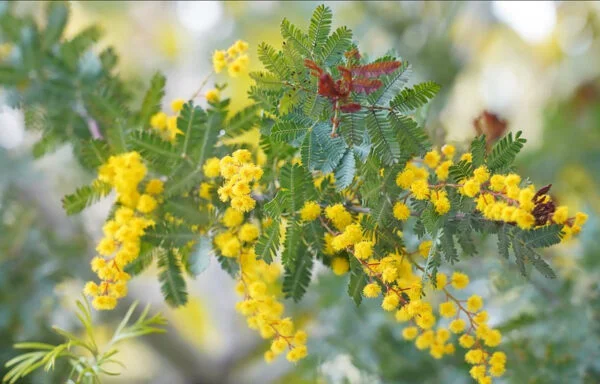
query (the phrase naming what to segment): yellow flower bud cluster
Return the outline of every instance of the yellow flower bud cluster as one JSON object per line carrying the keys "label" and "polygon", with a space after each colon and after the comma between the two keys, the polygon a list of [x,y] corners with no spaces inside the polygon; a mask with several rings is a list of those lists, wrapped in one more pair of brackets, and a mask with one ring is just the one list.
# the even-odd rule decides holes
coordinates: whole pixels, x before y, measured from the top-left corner
{"label": "yellow flower bud cluster", "polygon": [[[521,188],[521,177],[516,174],[492,174],[484,164],[473,170],[473,176],[464,180],[459,184],[452,184],[446,183],[455,152],[455,148],[450,145],[444,145],[441,154],[435,149],[425,154],[422,160],[423,166],[419,166],[413,162],[409,162],[396,178],[397,185],[408,191],[410,196],[417,200],[430,200],[437,214],[444,215],[450,211],[451,205],[448,195],[447,188],[455,188],[463,195],[473,199],[477,204],[476,208],[487,219],[493,221],[501,221],[513,224],[524,230],[530,229],[554,223],[563,225],[563,240],[569,239],[571,235],[579,233],[587,218],[586,214],[579,212],[573,217],[568,217],[568,208],[564,206],[555,207],[551,197],[547,194],[548,190],[536,192],[535,186],[531,185]],[[394,206],[394,217],[401,221],[408,219],[411,210],[404,203],[398,202]],[[428,181],[430,174],[426,168],[433,170],[438,180],[438,184],[430,185]],[[472,162],[472,156],[469,152],[461,156],[461,160]]]}
{"label": "yellow flower bud cluster", "polygon": [[160,135],[163,140],[173,142],[175,141],[177,135],[183,133],[177,126],[178,113],[183,109],[185,102],[183,99],[174,99],[171,104],[171,108],[175,114],[170,116],[161,111],[153,115],[150,120],[150,126]]}
{"label": "yellow flower bud cluster", "polygon": [[117,202],[121,205],[115,212],[114,217],[106,222],[103,227],[104,236],[97,245],[96,250],[99,255],[92,260],[92,270],[100,277],[101,283],[88,282],[83,290],[86,295],[94,297],[92,304],[97,310],[109,310],[115,307],[118,299],[124,297],[127,293],[127,282],[130,276],[123,271],[124,267],[139,256],[141,239],[148,227],[152,226],[155,222],[147,216],[156,209],[158,202],[157,197],[163,192],[163,182],[157,179],[152,179],[146,183],[144,193],[138,191],[139,185],[146,175],[147,169],[141,161],[141,157],[137,151],[109,157],[106,164],[102,165],[99,170],[98,180],[109,184],[116,190]]}
{"label": "yellow flower bud cluster", "polygon": [[[254,209],[256,202],[250,195],[252,189],[250,183],[259,181],[263,174],[263,170],[258,166],[252,163],[252,155],[248,150],[242,149],[236,151],[230,156],[226,156],[221,159],[219,163],[219,171],[221,176],[225,179],[225,183],[218,189],[218,194],[221,201],[226,202],[231,201],[231,207],[241,212],[247,212]],[[206,173],[208,168],[204,168]]]}
{"label": "yellow flower bud cluster", "polygon": [[[466,361],[475,365],[470,374],[480,383],[490,383],[492,377],[501,376],[505,371],[506,356],[500,352],[491,353],[485,348],[493,348],[500,344],[502,337],[499,331],[488,326],[487,312],[483,311],[483,300],[479,295],[473,295],[464,302],[454,297],[449,289],[462,290],[468,287],[470,277],[460,272],[455,272],[449,277],[440,271],[436,276],[435,284],[425,290],[422,285],[422,277],[426,269],[413,260],[412,256],[419,254],[426,258],[433,243],[428,240],[422,241],[414,252],[408,253],[404,248],[380,258],[375,254],[373,238],[365,237],[361,226],[353,221],[352,217],[340,203],[325,209],[326,216],[337,230],[327,227],[328,232],[325,236],[326,252],[331,255],[345,251],[360,263],[370,282],[363,287],[363,295],[367,298],[375,298],[381,296],[381,306],[384,311],[394,312],[396,321],[410,323],[402,330],[403,337],[407,340],[413,340],[417,349],[427,350],[432,357],[439,359],[446,355],[454,354],[458,345],[468,349],[465,355]],[[435,290],[443,294],[446,299],[437,306],[437,316],[433,304]],[[339,256],[332,259],[332,268],[337,275],[340,268],[337,260],[343,260],[348,264],[347,258]],[[441,160],[434,157],[429,161],[433,164]]]}
{"label": "yellow flower bud cluster", "polygon": [[247,54],[248,46],[247,42],[240,40],[238,40],[226,50],[218,50],[214,52],[212,59],[214,71],[219,74],[223,69],[227,68],[229,76],[236,77],[247,71],[249,63],[249,58]]}
{"label": "yellow flower bud cluster", "polygon": [[240,279],[235,289],[244,299],[236,305],[237,311],[246,316],[249,327],[258,331],[263,338],[272,340],[269,350],[265,352],[264,357],[267,362],[271,362],[279,355],[287,351],[286,357],[288,361],[296,362],[307,356],[307,349],[306,345],[307,335],[304,331],[295,329],[294,323],[289,317],[283,318],[284,306],[277,298],[281,293],[277,280],[281,272],[281,267],[277,263],[268,264],[262,260],[257,260],[253,249],[246,252],[242,252],[240,256]]}

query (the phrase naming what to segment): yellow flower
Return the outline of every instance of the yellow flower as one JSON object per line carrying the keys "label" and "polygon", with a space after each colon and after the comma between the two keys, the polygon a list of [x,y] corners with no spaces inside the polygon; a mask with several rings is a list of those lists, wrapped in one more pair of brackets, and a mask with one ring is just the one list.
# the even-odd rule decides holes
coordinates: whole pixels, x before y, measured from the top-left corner
{"label": "yellow flower", "polygon": [[399,303],[399,298],[397,294],[393,292],[388,292],[385,296],[383,301],[382,304],[382,308],[386,311],[391,311],[396,309]]}
{"label": "yellow flower", "polygon": [[307,347],[304,345],[299,345],[288,352],[287,356],[286,354],[286,359],[291,362],[296,362],[307,356]]}
{"label": "yellow flower", "polygon": [[100,287],[95,283],[90,281],[89,283],[88,281],[84,287],[84,294],[88,296],[98,296],[100,293]]}
{"label": "yellow flower", "polygon": [[475,342],[475,341],[474,337],[468,334],[463,334],[459,339],[459,344],[464,348],[469,348],[473,346]]}
{"label": "yellow flower", "polygon": [[470,197],[474,197],[479,193],[480,189],[480,184],[477,180],[473,179],[468,179],[464,184],[462,188],[462,193],[467,196]]}
{"label": "yellow flower", "polygon": [[508,187],[516,187],[520,184],[521,180],[521,178],[519,175],[515,174],[510,174],[505,177],[505,186]]}
{"label": "yellow flower", "polygon": [[146,193],[150,195],[157,195],[162,193],[164,189],[164,184],[161,180],[157,179],[151,179],[147,184],[145,190]]}
{"label": "yellow flower", "polygon": [[352,223],[352,217],[350,213],[346,211],[342,204],[335,204],[337,205],[330,206],[325,209],[325,213],[327,218],[331,220],[333,224],[338,230],[343,231],[346,227]]}
{"label": "yellow flower", "polygon": [[460,159],[462,161],[466,161],[467,163],[471,163],[472,161],[472,154],[469,152],[463,154]]}
{"label": "yellow flower", "polygon": [[416,327],[405,327],[402,332],[403,338],[407,340],[412,340],[416,338],[419,332],[418,328]]}
{"label": "yellow flower", "polygon": [[427,181],[425,180],[417,180],[412,183],[410,187],[411,191],[413,194],[415,199],[420,200],[424,200],[428,198],[430,193],[429,187]]}
{"label": "yellow flower", "polygon": [[171,102],[171,109],[176,113],[180,112],[182,110],[185,103],[185,100],[184,100],[180,98],[178,99],[176,99]]}
{"label": "yellow flower", "polygon": [[552,219],[555,223],[559,224],[563,224],[567,221],[568,217],[568,207],[564,206],[560,206],[558,207],[557,207],[552,217]]}
{"label": "yellow flower", "polygon": [[403,221],[407,220],[410,216],[410,211],[409,207],[405,204],[401,202],[396,202],[394,205],[393,209],[393,213],[394,217],[398,220]]}
{"label": "yellow flower", "polygon": [[210,178],[214,178],[219,176],[220,174],[220,161],[218,158],[214,157],[206,160],[203,166],[203,171],[205,176]]}
{"label": "yellow flower", "polygon": [[348,272],[349,268],[349,263],[347,259],[341,257],[337,257],[332,260],[331,265],[332,269],[334,273],[335,274],[339,276],[344,274]]}
{"label": "yellow flower", "polygon": [[453,165],[452,161],[448,160],[443,162],[436,168],[435,172],[438,178],[438,179],[443,181],[448,179],[449,173],[449,168]]}
{"label": "yellow flower", "polygon": [[575,216],[574,222],[574,226],[579,226],[577,227],[583,226],[586,222],[588,218],[588,215],[582,212],[577,212]]}
{"label": "yellow flower", "polygon": [[354,253],[355,257],[361,260],[365,260],[369,258],[373,255],[373,246],[372,242],[368,241],[362,241],[355,244],[354,249]]}
{"label": "yellow flower", "polygon": [[370,298],[374,298],[378,296],[381,292],[381,287],[376,283],[368,283],[363,289],[363,293],[365,297]]}
{"label": "yellow flower", "polygon": [[145,214],[152,212],[157,206],[157,202],[152,196],[145,194],[144,194],[140,196],[136,209],[140,212],[145,213],[147,213]]}
{"label": "yellow flower", "polygon": [[436,167],[439,163],[441,157],[437,150],[432,150],[425,155],[423,159],[424,163],[430,168],[432,169]]}
{"label": "yellow flower", "polygon": [[[479,349],[472,349],[474,350],[469,350],[465,355],[465,359],[467,363],[474,364],[479,364],[483,362],[485,358],[485,354],[483,350]],[[464,334],[463,337],[465,336]]]}
{"label": "yellow flower", "polygon": [[438,272],[436,276],[436,289],[441,290],[447,285],[447,276],[445,273],[439,272]]}
{"label": "yellow flower", "polygon": [[259,235],[259,230],[257,226],[253,224],[247,223],[243,225],[240,228],[238,236],[239,236],[240,240],[247,242],[251,242],[255,240]]}
{"label": "yellow flower", "polygon": [[432,245],[432,241],[428,240],[421,242],[418,247],[418,252],[422,257],[427,258],[429,254]]}
{"label": "yellow flower", "polygon": [[456,289],[460,290],[466,288],[466,287],[469,283],[469,278],[466,274],[459,272],[454,272],[451,279],[452,286]]}
{"label": "yellow flower", "polygon": [[490,189],[497,192],[501,192],[504,189],[505,185],[505,177],[502,175],[493,175],[490,180]]}
{"label": "yellow flower", "polygon": [[442,153],[448,158],[452,158],[454,156],[455,152],[455,148],[453,145],[447,144],[441,148]]}
{"label": "yellow flower", "polygon": [[151,117],[150,122],[151,127],[158,130],[163,130],[166,128],[167,124],[167,115],[163,112],[158,112]]}
{"label": "yellow flower", "polygon": [[451,301],[446,301],[448,302],[441,303],[439,306],[439,311],[441,316],[448,318],[450,318],[456,315],[457,311],[456,305]]}
{"label": "yellow flower", "polygon": [[220,99],[220,92],[218,89],[214,88],[215,89],[211,89],[206,92],[205,95],[206,100],[210,103],[217,103]]}
{"label": "yellow flower", "polygon": [[318,203],[317,203],[313,201],[310,201],[305,203],[300,212],[301,220],[306,221],[312,221],[316,219],[320,216],[321,212],[321,208]]}
{"label": "yellow flower", "polygon": [[474,170],[474,178],[477,182],[482,183],[486,182],[490,178],[490,174],[486,166],[480,166]]}
{"label": "yellow flower", "polygon": [[232,228],[240,225],[243,221],[244,217],[243,213],[231,208],[227,208],[225,212],[221,221],[228,228]]}
{"label": "yellow flower", "polygon": [[466,327],[466,322],[462,319],[455,319],[450,323],[449,328],[451,332],[457,334],[463,332]]}
{"label": "yellow flower", "polygon": [[482,307],[483,305],[483,301],[481,297],[477,295],[473,295],[468,298],[467,303],[467,309],[471,312],[475,312],[479,311]]}
{"label": "yellow flower", "polygon": [[116,304],[116,299],[117,298],[106,295],[101,295],[103,296],[96,296],[92,302],[93,307],[98,310],[110,310],[115,308]]}

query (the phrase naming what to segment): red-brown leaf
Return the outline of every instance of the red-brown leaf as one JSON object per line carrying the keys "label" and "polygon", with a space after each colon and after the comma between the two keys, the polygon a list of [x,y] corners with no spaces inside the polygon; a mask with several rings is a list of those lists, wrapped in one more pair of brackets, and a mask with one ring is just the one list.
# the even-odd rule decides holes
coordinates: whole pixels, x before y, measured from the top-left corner
{"label": "red-brown leaf", "polygon": [[340,106],[340,110],[345,113],[350,113],[357,112],[361,109],[361,105],[357,103],[347,103],[349,104],[342,105]]}
{"label": "red-brown leaf", "polygon": [[382,75],[391,73],[400,67],[401,63],[400,61],[387,61],[383,62],[377,62],[359,66],[351,68],[352,74],[358,77],[369,77],[367,78],[377,77]]}
{"label": "red-brown leaf", "polygon": [[305,67],[306,67],[311,70],[311,75],[318,77],[323,74],[323,70],[313,61],[309,59],[305,59],[304,62]]}
{"label": "red-brown leaf", "polygon": [[383,84],[379,79],[373,79],[359,78],[353,80],[352,85],[352,90],[359,93],[362,92],[366,94],[370,94],[380,88]]}
{"label": "red-brown leaf", "polygon": [[336,98],[340,96],[338,92],[334,81],[330,74],[324,73],[319,76],[318,93],[320,95],[329,98]]}

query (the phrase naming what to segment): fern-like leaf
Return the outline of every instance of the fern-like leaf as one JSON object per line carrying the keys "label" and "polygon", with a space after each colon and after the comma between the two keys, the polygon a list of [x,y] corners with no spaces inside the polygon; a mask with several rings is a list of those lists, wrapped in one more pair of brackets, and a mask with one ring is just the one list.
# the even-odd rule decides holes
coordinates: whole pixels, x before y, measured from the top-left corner
{"label": "fern-like leaf", "polygon": [[404,114],[409,113],[426,104],[440,91],[440,85],[432,81],[422,83],[418,84],[411,88],[407,88],[403,90],[390,102],[390,106],[397,111]]}
{"label": "fern-like leaf", "polygon": [[259,238],[257,242],[255,247],[255,251],[257,259],[261,259],[270,264],[275,256],[279,247],[280,230],[280,226],[278,222],[274,222],[267,228],[264,231]]}
{"label": "fern-like leaf", "polygon": [[521,137],[522,132],[519,130],[513,138],[512,132],[496,143],[487,159],[487,165],[490,170],[495,173],[503,170],[507,170],[513,163],[517,155],[523,147],[527,140]]}
{"label": "fern-like leaf", "polygon": [[308,30],[308,38],[312,54],[318,55],[322,50],[331,30],[332,18],[332,13],[330,8],[324,5],[319,5],[315,10],[311,18]]}
{"label": "fern-like leaf", "polygon": [[352,44],[352,31],[346,27],[339,27],[326,40],[322,49],[320,56],[324,66],[333,66],[339,64],[341,61],[345,52],[349,50]]}
{"label": "fern-like leaf", "polygon": [[150,86],[145,95],[139,113],[139,121],[142,126],[146,125],[154,114],[160,111],[161,107],[161,102],[165,94],[166,79],[164,75],[157,71],[153,76],[150,82]]}
{"label": "fern-like leaf", "polygon": [[313,260],[310,253],[306,251],[306,246],[300,241],[298,252],[294,261],[286,267],[282,289],[286,298],[292,298],[297,302],[303,297],[310,283],[312,274]]}
{"label": "fern-like leaf", "polygon": [[185,280],[182,273],[180,263],[175,254],[175,250],[170,250],[159,258],[158,266],[160,271],[159,276],[159,280],[161,284],[161,290],[166,302],[173,307],[178,307],[186,304],[188,295]]}
{"label": "fern-like leaf", "polygon": [[66,196],[62,200],[62,204],[65,211],[68,215],[76,214],[109,194],[111,190],[111,186],[105,183],[96,181],[90,185],[78,188],[74,193]]}

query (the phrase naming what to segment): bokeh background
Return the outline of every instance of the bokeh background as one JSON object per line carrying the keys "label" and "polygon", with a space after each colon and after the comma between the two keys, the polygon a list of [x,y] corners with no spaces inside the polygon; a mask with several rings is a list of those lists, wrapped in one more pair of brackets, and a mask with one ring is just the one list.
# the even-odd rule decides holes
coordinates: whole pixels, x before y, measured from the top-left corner
{"label": "bokeh background", "polygon": [[[460,146],[482,131],[492,140],[509,131],[522,130],[529,143],[518,159],[517,168],[539,185],[553,184],[552,190],[559,202],[590,214],[590,219],[579,239],[559,246],[544,254],[560,276],[550,281],[535,273],[528,280],[520,276],[514,265],[498,256],[494,238],[482,238],[478,244],[479,256],[464,259],[460,266],[473,276],[472,288],[486,299],[492,322],[506,334],[501,348],[509,355],[508,374],[499,383],[600,383],[600,193],[600,2],[326,2],[334,11],[334,24],[350,26],[363,53],[375,56],[392,48],[413,65],[413,81],[434,80],[443,87],[424,117],[427,129],[438,144],[448,140]],[[382,383],[467,383],[470,379],[460,354],[438,362],[401,339],[401,326],[367,300],[359,309],[345,296],[346,278],[316,271],[310,293],[301,305],[286,304],[308,329],[310,357],[296,366],[281,360],[267,366],[261,359],[266,346],[234,310],[233,280],[213,261],[206,272],[188,284],[192,298],[186,307],[174,311],[164,305],[153,269],[133,281],[129,299],[152,304],[153,310],[164,312],[170,322],[167,335],[152,336],[124,345],[119,358],[128,366],[122,375],[106,383]],[[92,178],[77,166],[68,146],[35,160],[30,153],[36,135],[24,131],[23,112],[5,106],[0,88],[0,364],[15,354],[10,345],[23,340],[56,341],[49,328],[54,324],[77,329],[72,306],[89,274],[89,263],[111,200],[101,201],[77,217],[66,217],[60,206],[61,197]],[[211,69],[211,52],[242,38],[250,43],[252,69],[259,68],[254,49],[261,40],[279,45],[279,22],[285,16],[298,25],[306,25],[317,2],[210,2],[168,1],[104,2],[72,2],[72,16],[67,30],[72,34],[91,24],[100,24],[105,34],[100,46],[113,45],[120,56],[119,73],[141,91],[155,70],[163,71],[168,79],[166,100],[190,97]],[[244,93],[251,82],[248,76],[230,80],[226,95],[232,97],[234,111],[249,103]],[[99,332],[109,334],[128,305],[122,304],[115,312],[98,317]],[[37,383],[60,383],[60,369],[53,374],[35,375],[28,380]],[[41,14],[42,2],[20,2],[19,12]]]}

